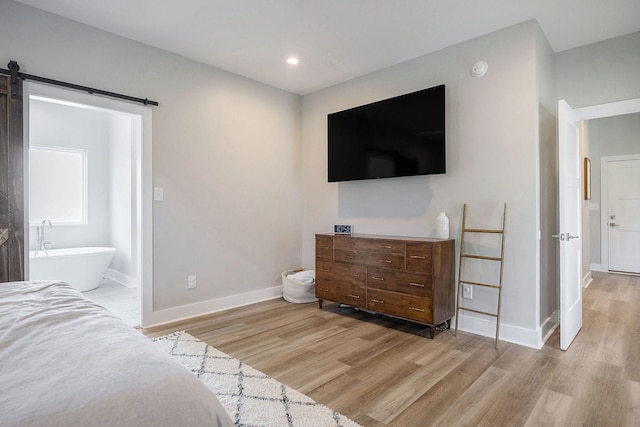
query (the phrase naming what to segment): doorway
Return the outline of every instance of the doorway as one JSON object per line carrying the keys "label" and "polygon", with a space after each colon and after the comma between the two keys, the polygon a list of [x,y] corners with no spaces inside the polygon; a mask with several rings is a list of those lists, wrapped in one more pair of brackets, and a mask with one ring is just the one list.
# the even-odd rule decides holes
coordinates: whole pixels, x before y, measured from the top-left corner
{"label": "doorway", "polygon": [[[25,238],[31,249],[50,240],[53,247],[80,247],[95,246],[116,247],[116,252],[98,289],[85,291],[85,295],[106,306],[130,324],[143,326],[150,310],[151,276],[151,147],[150,140],[151,108],[33,83],[26,83],[24,92],[25,112],[24,128],[26,145],[25,202],[29,227],[25,227]],[[38,150],[36,158],[46,157],[48,151],[59,156],[68,152],[85,154],[84,182],[78,192],[77,202],[66,202],[65,206],[80,206],[75,221],[66,221],[62,218],[41,218],[31,190],[38,191],[29,184],[29,180],[36,180],[41,167],[46,170],[46,162],[30,171],[29,151]],[[32,271],[30,259],[26,257],[27,262],[25,268],[28,275]],[[41,231],[46,231],[48,237],[39,239]],[[33,206],[33,216],[30,207],[29,198]],[[66,193],[61,200],[69,200]],[[114,299],[110,308],[107,301]]]}
{"label": "doorway", "polygon": [[[564,342],[561,338],[561,349],[567,349],[577,334],[582,324],[581,289],[578,285],[578,278],[581,272],[577,270],[582,263],[583,281],[585,269],[591,274],[584,262],[574,262],[572,257],[563,257],[561,251],[559,260],[560,272],[559,294],[560,308],[560,330],[562,339],[563,327],[565,332]],[[576,128],[575,137],[582,142],[585,136],[583,131],[577,128],[579,121],[608,117],[640,112],[640,98],[631,100],[623,101],[572,110],[564,101],[560,101],[558,119],[560,130],[564,129],[566,124],[570,124]],[[590,236],[588,224],[584,220],[580,231],[574,235],[564,232],[555,236],[566,242],[579,238],[579,233],[584,237]],[[580,247],[574,247],[574,252],[579,254],[581,250],[589,254],[589,238],[583,238]],[[573,155],[572,164],[579,161],[582,157],[588,155],[588,147],[584,151],[578,150]],[[578,201],[577,206],[576,224],[580,227],[583,206]],[[565,201],[560,191],[560,219],[562,223],[562,211]],[[588,183],[575,174],[575,182],[583,186]],[[559,132],[559,145],[561,150],[563,143],[562,132]],[[563,121],[560,108],[564,105],[565,112]],[[565,171],[564,166],[560,164],[560,177]],[[573,271],[573,275],[568,276],[562,272]],[[570,310],[576,313],[572,317],[568,318]],[[585,192],[585,199],[589,199],[587,190]],[[571,220],[564,225],[572,225]],[[558,184],[562,185],[562,178]],[[572,138],[564,138],[565,141]],[[585,161],[585,165],[589,163]]]}
{"label": "doorway", "polygon": [[[610,268],[609,261],[610,248],[609,243],[611,224],[623,224],[619,221],[610,221],[608,215],[620,215],[615,212],[608,213],[608,186],[607,173],[609,160],[621,160],[631,155],[640,155],[640,140],[638,136],[640,132],[640,98],[625,101],[580,109],[588,131],[586,150],[591,161],[592,173],[592,198],[585,203],[586,212],[584,217],[587,221],[583,233],[587,235],[589,244],[584,250],[587,256],[584,271],[616,271],[619,267]],[[625,229],[629,221],[625,221]]]}

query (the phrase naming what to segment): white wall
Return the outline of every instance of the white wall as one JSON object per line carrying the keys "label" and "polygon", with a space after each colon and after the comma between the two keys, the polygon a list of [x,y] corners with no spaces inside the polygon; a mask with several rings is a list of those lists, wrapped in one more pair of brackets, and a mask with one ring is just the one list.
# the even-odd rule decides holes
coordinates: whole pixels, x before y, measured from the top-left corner
{"label": "white wall", "polygon": [[[154,311],[187,305],[181,315],[199,314],[208,307],[188,308],[194,304],[249,292],[254,293],[236,300],[248,302],[257,295],[272,294],[271,289],[280,284],[280,271],[301,265],[300,162],[300,97],[287,92],[120,37],[8,0],[0,0],[0,63],[16,59],[24,72],[160,101],[160,106],[153,109],[153,185],[164,188],[165,201],[154,203],[153,249],[154,253]],[[189,274],[198,275],[198,288],[188,291],[186,280]]]}
{"label": "white wall", "polygon": [[109,198],[109,245],[118,249],[111,263],[111,269],[130,278],[127,284],[137,285],[137,275],[136,226],[136,172],[133,155],[134,151],[132,121],[130,116],[113,113],[109,115],[109,163],[110,167]]}
{"label": "white wall", "polygon": [[[88,157],[88,225],[55,225],[51,228],[46,227],[46,238],[52,242],[52,248],[62,248],[92,246],[107,246],[109,241],[109,198],[108,194],[109,182],[109,116],[106,112],[78,108],[66,105],[36,100],[31,100],[29,138],[32,145],[76,148],[86,150]],[[37,249],[37,234],[32,226],[30,236],[30,249]]]}
{"label": "white wall", "polygon": [[[536,184],[538,145],[538,99],[536,91],[536,69],[538,26],[533,20],[397,65],[303,97],[302,134],[303,198],[303,265],[311,267],[314,261],[314,234],[331,231],[333,224],[353,224],[355,232],[390,235],[433,236],[437,212],[446,211],[450,217],[451,236],[459,241],[462,204],[470,204],[470,223],[490,228],[499,226],[504,201],[509,204],[508,212],[504,274],[503,322],[512,340],[528,341],[536,334],[538,313],[537,254],[537,220]],[[338,183],[327,183],[326,114],[339,110],[437,85],[446,84],[447,144],[447,173],[443,175]],[[489,71],[483,78],[472,78],[470,68],[478,59],[488,61]],[[491,305],[493,299],[480,289],[475,289],[473,302],[481,307]]]}

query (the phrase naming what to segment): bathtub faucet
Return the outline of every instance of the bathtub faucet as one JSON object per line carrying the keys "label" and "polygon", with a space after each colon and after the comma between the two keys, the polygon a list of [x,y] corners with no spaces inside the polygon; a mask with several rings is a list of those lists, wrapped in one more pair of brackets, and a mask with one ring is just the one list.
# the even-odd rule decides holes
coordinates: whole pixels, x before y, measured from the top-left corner
{"label": "bathtub faucet", "polygon": [[46,219],[42,221],[41,225],[37,227],[38,239],[38,247],[36,251],[36,256],[38,251],[42,250],[43,251],[47,254],[46,248],[46,244],[50,244],[52,242],[45,239],[45,229],[47,222],[50,228],[53,226],[50,220]]}

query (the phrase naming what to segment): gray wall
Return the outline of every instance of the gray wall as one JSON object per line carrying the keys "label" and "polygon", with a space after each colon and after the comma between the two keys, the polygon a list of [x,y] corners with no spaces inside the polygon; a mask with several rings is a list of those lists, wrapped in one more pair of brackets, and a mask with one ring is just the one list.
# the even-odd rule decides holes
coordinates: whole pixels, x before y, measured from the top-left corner
{"label": "gray wall", "polygon": [[[334,223],[353,224],[355,232],[392,235],[434,236],[436,215],[443,211],[449,215],[451,236],[459,241],[463,203],[469,203],[470,226],[499,227],[504,201],[509,205],[504,273],[503,323],[532,332],[538,327],[537,238],[538,209],[537,200],[538,113],[540,100],[537,95],[538,25],[533,21],[529,21],[353,80],[306,96],[303,100],[302,130],[303,200],[303,264],[312,267],[314,258],[314,234],[331,231]],[[328,113],[444,83],[446,87],[447,141],[447,173],[443,175],[338,183],[327,183],[326,117]],[[495,299],[481,289],[474,289],[473,304],[479,308],[494,306]],[[470,68],[478,60],[486,60],[490,68],[484,77],[475,78],[470,75]],[[541,84],[548,86],[550,78],[541,77]],[[546,87],[545,102],[553,88]],[[547,117],[545,129],[550,125]]]}
{"label": "gray wall", "polygon": [[[539,295],[540,301],[538,325],[543,325],[547,328],[551,328],[551,322],[545,322],[559,306],[558,293],[559,276],[558,265],[558,241],[550,236],[557,233],[558,221],[558,196],[557,173],[558,169],[556,128],[557,116],[557,103],[555,93],[555,56],[542,31],[538,27],[537,38],[537,76],[539,143],[539,176],[538,180],[539,190],[540,221],[539,228],[540,232],[539,249],[540,258],[539,271]],[[548,331],[544,330],[543,335]]]}
{"label": "gray wall", "polygon": [[[482,226],[493,227],[500,216],[502,202],[509,203],[503,321],[524,333],[535,330],[553,306],[553,246],[543,238],[538,245],[538,231],[553,230],[554,193],[550,171],[554,162],[551,130],[555,109],[550,102],[549,68],[555,61],[556,98],[564,98],[575,107],[639,97],[640,33],[556,54],[553,59],[536,23],[532,20],[308,95],[304,98],[207,66],[7,0],[0,0],[0,63],[16,58],[24,71],[158,100],[162,106],[153,109],[153,185],[165,188],[165,201],[154,205],[154,308],[174,307],[262,289],[278,284],[280,271],[298,265],[313,266],[313,233],[329,231],[334,223],[352,223],[357,232],[422,236],[434,235],[436,213],[444,211],[450,215],[452,236],[458,240],[462,203],[470,203],[472,219]],[[447,84],[447,175],[335,184],[326,183],[326,113],[443,83]],[[489,62],[489,74],[476,80],[469,75],[470,66],[480,59]],[[198,289],[187,292],[185,280],[188,274],[198,274]],[[475,303],[488,305],[489,297],[478,292]]]}
{"label": "gray wall", "polygon": [[629,99],[640,98],[640,86],[639,82],[640,68],[640,31],[628,35],[557,53],[556,58],[556,84],[557,98],[566,100],[574,108],[585,107]]}
{"label": "gray wall", "polygon": [[[301,265],[300,162],[300,97],[296,95],[120,37],[8,0],[0,0],[0,64],[15,58],[24,72],[160,101],[160,106],[153,109],[153,186],[164,187],[164,202],[155,203],[153,235],[154,255],[154,310],[163,309],[272,287],[280,284],[280,271]],[[198,275],[198,288],[187,290],[187,275]]]}
{"label": "gray wall", "polygon": [[[562,52],[556,53],[556,91],[558,99],[564,99],[574,108],[585,107],[632,99],[640,98],[640,84],[638,84],[640,73],[640,31],[627,35]],[[586,238],[583,242],[583,260],[582,273],[584,277],[589,273],[589,264],[595,262],[594,254],[600,252],[600,235],[594,231],[600,228],[599,211],[589,210],[590,204],[585,202],[583,206],[583,234]],[[592,202],[596,202],[595,197],[599,198],[600,163],[590,151],[596,148],[593,144],[589,143],[583,147],[582,157],[590,157],[592,168]],[[593,141],[590,123],[586,131],[589,141]],[[597,261],[601,260],[598,254]]]}

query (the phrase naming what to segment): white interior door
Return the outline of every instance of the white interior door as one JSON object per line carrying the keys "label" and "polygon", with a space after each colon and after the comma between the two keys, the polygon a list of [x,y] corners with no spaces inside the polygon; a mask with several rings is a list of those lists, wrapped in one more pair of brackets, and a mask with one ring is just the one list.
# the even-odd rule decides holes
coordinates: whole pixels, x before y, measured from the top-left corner
{"label": "white interior door", "polygon": [[553,235],[559,237],[560,251],[560,348],[565,351],[570,345],[582,326],[581,252],[581,243],[579,237],[581,226],[581,212],[582,190],[580,148],[580,119],[578,115],[564,100],[560,100],[558,104],[559,183],[559,235]]}
{"label": "white interior door", "polygon": [[612,160],[607,162],[607,202],[608,206],[607,223],[609,234],[608,244],[609,252],[609,270],[634,273],[640,273],[640,158],[624,160]]}

